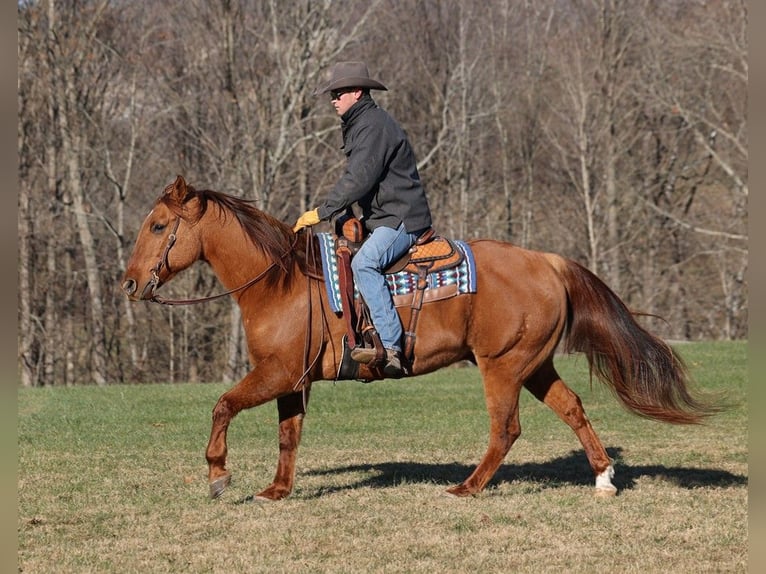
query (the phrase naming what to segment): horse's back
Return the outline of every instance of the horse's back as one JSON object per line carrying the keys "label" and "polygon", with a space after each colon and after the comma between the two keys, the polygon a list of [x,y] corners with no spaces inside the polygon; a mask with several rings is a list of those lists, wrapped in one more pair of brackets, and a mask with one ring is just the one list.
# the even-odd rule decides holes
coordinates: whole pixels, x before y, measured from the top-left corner
{"label": "horse's back", "polygon": [[[565,326],[567,303],[566,292],[547,254],[522,248],[507,242],[492,240],[472,240],[468,242],[475,260],[477,286],[476,293],[456,297],[450,300],[429,305],[430,309],[423,314],[423,328],[430,332],[429,339],[436,332],[441,334],[435,339],[455,350],[464,344],[475,357],[488,356],[499,356],[520,345],[530,350],[550,346],[551,339],[558,340]],[[429,343],[421,343],[421,349]]]}
{"label": "horse's back", "polygon": [[564,264],[562,258],[553,254],[526,249],[508,242],[484,239],[468,241],[476,261],[478,290],[487,292],[492,298],[500,296],[499,290],[521,303],[529,298],[540,304],[549,301],[560,302],[565,295],[565,290],[556,267]]}

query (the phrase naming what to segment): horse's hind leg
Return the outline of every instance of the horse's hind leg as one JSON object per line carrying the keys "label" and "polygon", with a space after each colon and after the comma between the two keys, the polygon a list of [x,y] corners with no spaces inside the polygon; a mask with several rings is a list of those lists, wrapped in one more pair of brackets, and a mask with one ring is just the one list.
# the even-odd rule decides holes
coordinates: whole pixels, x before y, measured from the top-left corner
{"label": "horse's hind leg", "polygon": [[482,372],[487,408],[490,419],[490,428],[488,448],[479,464],[471,475],[461,484],[448,489],[447,492],[456,496],[468,496],[480,492],[493,476],[521,432],[519,419],[518,402],[521,386],[515,384],[514,379],[508,374],[513,371],[503,366],[503,362],[511,360],[506,357],[505,359],[479,360],[477,362]]}
{"label": "horse's hind leg", "polygon": [[600,496],[610,496],[616,494],[617,490],[610,480],[614,475],[612,462],[593,428],[584,411],[580,398],[565,384],[556,371],[550,359],[525,383],[526,388],[538,399],[549,407],[573,430],[580,441],[596,477],[596,494]]}
{"label": "horse's hind leg", "polygon": [[256,498],[262,500],[279,500],[290,494],[294,483],[297,449],[300,442],[305,410],[309,396],[309,389],[304,392],[297,392],[277,399],[279,415],[279,456],[277,470],[272,484],[258,494]]}

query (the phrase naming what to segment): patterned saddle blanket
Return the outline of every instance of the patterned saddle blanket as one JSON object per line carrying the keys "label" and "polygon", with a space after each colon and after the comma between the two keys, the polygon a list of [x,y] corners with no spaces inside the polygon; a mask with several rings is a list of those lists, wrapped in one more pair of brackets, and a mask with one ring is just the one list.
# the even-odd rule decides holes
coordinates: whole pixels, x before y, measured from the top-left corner
{"label": "patterned saddle blanket", "polygon": [[[475,260],[469,245],[463,241],[456,240],[455,243],[463,254],[463,262],[451,269],[429,273],[427,277],[427,285],[424,295],[424,302],[440,300],[455,296],[459,294],[476,293],[476,273]],[[319,241],[325,284],[332,312],[341,313],[342,308],[337,257],[335,250],[335,236],[327,232],[317,233]],[[396,307],[409,306],[413,299],[417,284],[417,274],[406,271],[400,271],[385,276]]]}

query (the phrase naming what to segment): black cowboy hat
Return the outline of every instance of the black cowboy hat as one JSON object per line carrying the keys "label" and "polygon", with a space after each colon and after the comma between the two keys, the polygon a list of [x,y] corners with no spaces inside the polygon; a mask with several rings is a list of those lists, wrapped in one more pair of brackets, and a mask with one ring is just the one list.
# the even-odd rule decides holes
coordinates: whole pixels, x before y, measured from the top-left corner
{"label": "black cowboy hat", "polygon": [[335,90],[343,88],[355,88],[387,90],[385,86],[379,82],[370,78],[367,66],[364,62],[353,61],[349,62],[341,62],[337,63],[330,68],[328,76],[328,82],[324,87],[318,88],[314,91],[314,95],[320,95]]}

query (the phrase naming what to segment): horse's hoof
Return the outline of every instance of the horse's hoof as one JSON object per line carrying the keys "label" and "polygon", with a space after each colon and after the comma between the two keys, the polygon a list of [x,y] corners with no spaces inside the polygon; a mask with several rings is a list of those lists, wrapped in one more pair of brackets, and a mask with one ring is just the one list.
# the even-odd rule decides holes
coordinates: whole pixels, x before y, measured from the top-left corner
{"label": "horse's hoof", "polygon": [[613,486],[610,487],[597,487],[595,490],[595,496],[601,498],[607,498],[615,496],[617,493],[617,488]]}
{"label": "horse's hoof", "polygon": [[210,496],[211,499],[216,499],[220,497],[229,485],[231,481],[231,474],[227,474],[213,481],[209,484]]}
{"label": "horse's hoof", "polygon": [[617,488],[612,483],[612,478],[614,477],[615,473],[613,466],[609,465],[605,470],[596,476],[596,491],[595,493],[597,497],[605,498],[615,496],[617,492]]}

